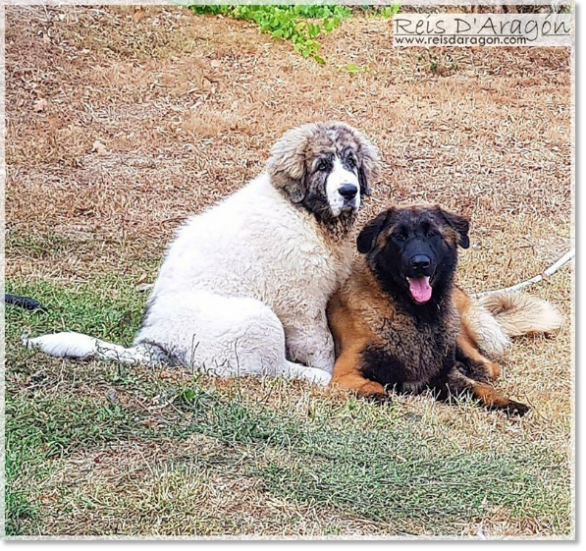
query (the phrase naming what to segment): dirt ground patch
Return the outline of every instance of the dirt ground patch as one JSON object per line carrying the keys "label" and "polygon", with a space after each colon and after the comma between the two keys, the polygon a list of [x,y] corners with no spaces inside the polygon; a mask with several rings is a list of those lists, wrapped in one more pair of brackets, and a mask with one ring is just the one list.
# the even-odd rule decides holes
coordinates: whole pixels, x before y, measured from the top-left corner
{"label": "dirt ground patch", "polygon": [[[261,35],[253,24],[214,16],[197,16],[183,8],[41,8],[6,8],[6,113],[7,117],[6,280],[62,284],[93,281],[97,275],[115,273],[143,282],[153,280],[164,248],[181,222],[228,195],[262,170],[272,144],[288,128],[314,120],[340,119],[361,129],[381,150],[385,168],[362,215],[364,220],[391,203],[432,202],[472,217],[471,249],[462,254],[460,280],[470,292],[511,285],[543,271],[572,246],[572,157],[570,52],[564,48],[478,48],[437,50],[441,71],[432,71],[422,49],[392,47],[392,21],[381,18],[351,17],[322,41],[325,67],[299,56],[288,43]],[[530,291],[557,304],[569,322],[555,338],[525,338],[516,342],[506,362],[501,388],[533,406],[533,415],[515,426],[498,417],[478,413],[463,419],[459,410],[440,410],[438,415],[470,436],[464,447],[490,446],[493,437],[478,437],[484,431],[497,430],[495,439],[550,440],[567,459],[571,454],[573,388],[572,351],[572,265]],[[483,525],[488,535],[556,534],[544,518],[512,520],[498,511]],[[267,530],[291,523],[296,534],[317,534],[324,526],[304,516],[310,510],[287,502]],[[245,532],[265,510],[254,483],[243,490],[255,507],[232,516]],[[333,525],[346,532],[381,533],[344,512],[331,512]],[[66,508],[47,521],[51,531],[61,530],[71,513]],[[95,485],[118,483],[102,470],[94,480]],[[369,69],[353,75],[343,69],[350,63]],[[66,477],[76,462],[60,466],[59,476]],[[218,501],[216,513],[221,516],[230,503]],[[470,523],[460,533],[475,533],[479,523]],[[419,399],[406,399],[407,406],[422,407]],[[74,460],[91,463],[92,455]],[[209,479],[207,489],[220,482]]]}

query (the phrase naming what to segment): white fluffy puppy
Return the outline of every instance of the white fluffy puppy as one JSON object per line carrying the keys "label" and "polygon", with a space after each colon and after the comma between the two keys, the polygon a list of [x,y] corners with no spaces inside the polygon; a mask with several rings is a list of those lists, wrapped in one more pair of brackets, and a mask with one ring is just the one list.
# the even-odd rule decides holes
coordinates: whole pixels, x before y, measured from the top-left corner
{"label": "white fluffy puppy", "polygon": [[25,340],[27,345],[38,347],[50,354],[63,357],[115,359],[127,363],[168,363],[223,376],[268,375],[305,379],[327,385],[334,363],[334,348],[325,313],[327,302],[338,285],[347,277],[354,249],[352,228],[364,196],[370,194],[370,184],[378,169],[378,153],[368,140],[354,128],[339,122],[306,124],[287,132],[273,147],[266,171],[210,210],[192,218],[179,231],[164,260],[133,346],[127,348],[76,333],[60,333]]}

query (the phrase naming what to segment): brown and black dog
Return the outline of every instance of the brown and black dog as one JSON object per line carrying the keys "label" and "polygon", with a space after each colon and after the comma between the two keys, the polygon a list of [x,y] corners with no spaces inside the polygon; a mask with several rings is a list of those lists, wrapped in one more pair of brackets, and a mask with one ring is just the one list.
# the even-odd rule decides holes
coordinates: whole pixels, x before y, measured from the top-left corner
{"label": "brown and black dog", "polygon": [[480,351],[496,356],[509,344],[509,335],[531,332],[549,332],[561,326],[561,317],[548,302],[516,293],[488,297],[484,303],[474,301],[453,283],[458,259],[458,247],[469,247],[469,222],[466,218],[443,210],[439,207],[413,206],[385,210],[365,226],[356,241],[361,256],[355,261],[351,276],[330,302],[328,309],[329,322],[335,340],[337,357],[331,383],[366,397],[387,399],[387,388],[405,392],[419,392],[426,388],[433,389],[440,400],[469,393],[487,407],[521,415],[528,411],[528,406],[505,397],[488,383],[499,375],[501,367]]}

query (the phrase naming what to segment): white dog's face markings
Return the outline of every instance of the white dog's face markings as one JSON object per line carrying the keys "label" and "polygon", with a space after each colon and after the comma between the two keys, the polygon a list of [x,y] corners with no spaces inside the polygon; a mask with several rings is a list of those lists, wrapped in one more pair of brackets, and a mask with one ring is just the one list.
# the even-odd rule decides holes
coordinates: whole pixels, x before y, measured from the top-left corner
{"label": "white dog's face markings", "polygon": [[354,168],[347,162],[343,163],[337,155],[333,160],[333,165],[326,181],[326,195],[332,215],[336,217],[346,210],[357,210],[360,206],[361,201],[359,180]]}
{"label": "white dog's face markings", "polygon": [[361,133],[346,124],[334,121],[325,123],[315,123],[296,128],[288,132],[274,145],[267,169],[274,186],[284,191],[292,202],[300,205],[314,214],[320,222],[346,228],[353,223],[357,209],[361,206],[364,196],[370,195],[370,186],[378,171],[379,159],[377,150]]}

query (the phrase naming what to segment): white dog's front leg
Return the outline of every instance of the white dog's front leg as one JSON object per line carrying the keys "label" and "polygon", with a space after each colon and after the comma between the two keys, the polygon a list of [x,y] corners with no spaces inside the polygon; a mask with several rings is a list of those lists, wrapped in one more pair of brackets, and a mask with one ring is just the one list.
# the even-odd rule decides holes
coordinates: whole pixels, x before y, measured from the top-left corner
{"label": "white dog's front leg", "polygon": [[327,324],[325,314],[305,320],[301,319],[295,321],[295,326],[285,325],[286,345],[289,359],[294,362],[298,362],[308,366],[324,370],[332,374],[335,361],[335,354],[333,338]]}

